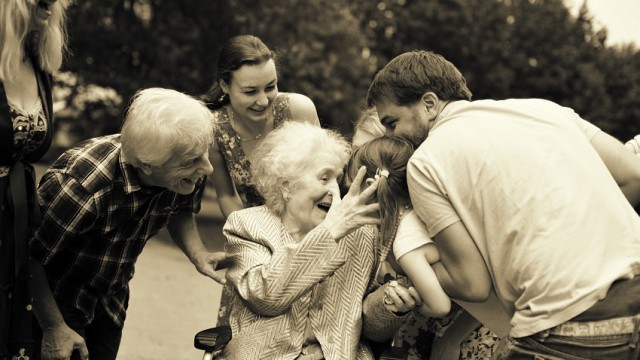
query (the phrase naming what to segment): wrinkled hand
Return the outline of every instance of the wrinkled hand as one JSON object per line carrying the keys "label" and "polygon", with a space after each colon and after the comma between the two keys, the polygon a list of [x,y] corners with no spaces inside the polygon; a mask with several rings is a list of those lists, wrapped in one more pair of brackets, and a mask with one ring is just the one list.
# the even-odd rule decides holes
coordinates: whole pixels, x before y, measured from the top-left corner
{"label": "wrinkled hand", "polygon": [[371,225],[379,223],[379,207],[378,203],[368,203],[373,199],[377,189],[378,183],[377,179],[369,186],[365,190],[361,191],[361,187],[366,171],[366,167],[361,167],[358,172],[345,197],[341,200],[339,188],[337,184],[331,189],[332,199],[332,203],[324,221],[325,226],[335,239],[339,239],[345,236],[354,230],[364,225]]}
{"label": "wrinkled hand", "polygon": [[203,251],[198,254],[194,257],[193,262],[198,271],[202,274],[210,278],[219,283],[224,285],[226,282],[225,275],[221,272],[215,271],[219,263],[224,262],[227,258],[226,252],[213,252]]}
{"label": "wrinkled hand", "polygon": [[383,300],[385,307],[390,311],[398,313],[404,313],[412,310],[416,307],[422,305],[422,300],[416,289],[408,283],[402,284],[396,280],[392,280],[385,287],[384,292],[385,294]]}
{"label": "wrinkled hand", "polygon": [[43,360],[69,360],[74,349],[77,349],[82,360],[89,360],[89,353],[83,337],[70,328],[65,323],[58,326],[43,331],[42,347],[41,354]]}

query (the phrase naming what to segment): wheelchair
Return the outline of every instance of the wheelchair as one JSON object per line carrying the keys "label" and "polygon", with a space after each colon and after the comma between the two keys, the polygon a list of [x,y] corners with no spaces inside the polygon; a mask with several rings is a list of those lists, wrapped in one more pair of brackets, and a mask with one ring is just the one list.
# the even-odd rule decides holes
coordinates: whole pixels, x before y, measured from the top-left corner
{"label": "wheelchair", "polygon": [[[228,326],[221,326],[203,330],[197,333],[194,338],[194,347],[204,351],[203,360],[213,360],[215,354],[224,349],[225,345],[231,340],[232,336],[231,328]],[[408,356],[408,352],[404,347],[394,346],[391,341],[383,343],[371,343],[370,345],[376,359],[381,360],[406,360]]]}

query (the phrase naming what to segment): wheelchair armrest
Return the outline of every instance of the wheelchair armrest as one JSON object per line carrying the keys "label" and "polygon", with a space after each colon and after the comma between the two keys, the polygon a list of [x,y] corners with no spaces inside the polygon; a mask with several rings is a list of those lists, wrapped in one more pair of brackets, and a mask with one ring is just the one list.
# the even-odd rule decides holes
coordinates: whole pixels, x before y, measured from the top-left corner
{"label": "wheelchair armrest", "polygon": [[232,334],[230,326],[220,326],[218,327],[210,328],[199,332],[195,335],[194,340],[194,344],[195,348],[206,351],[215,351],[222,350],[231,339],[232,338]]}

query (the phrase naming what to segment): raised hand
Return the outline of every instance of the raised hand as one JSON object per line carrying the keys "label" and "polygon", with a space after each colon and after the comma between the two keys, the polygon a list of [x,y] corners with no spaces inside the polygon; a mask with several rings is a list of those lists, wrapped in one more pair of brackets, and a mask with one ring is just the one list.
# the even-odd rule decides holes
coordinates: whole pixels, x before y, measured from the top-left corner
{"label": "raised hand", "polygon": [[361,167],[358,172],[345,197],[341,200],[339,189],[337,185],[331,189],[332,199],[332,203],[324,221],[325,226],[335,239],[339,239],[345,236],[354,230],[364,225],[379,224],[379,207],[378,203],[374,202],[378,183],[377,179],[369,186],[363,190],[361,188],[366,172],[366,167]]}

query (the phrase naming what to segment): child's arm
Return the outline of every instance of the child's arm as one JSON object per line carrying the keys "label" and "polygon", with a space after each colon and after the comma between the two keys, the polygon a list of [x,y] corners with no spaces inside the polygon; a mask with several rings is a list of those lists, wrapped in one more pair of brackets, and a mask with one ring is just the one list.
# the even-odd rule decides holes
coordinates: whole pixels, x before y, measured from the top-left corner
{"label": "child's arm", "polygon": [[449,313],[451,309],[451,301],[448,295],[444,291],[439,282],[429,262],[437,257],[437,249],[435,244],[430,243],[421,246],[403,255],[398,259],[398,263],[404,272],[409,278],[423,301],[418,310],[422,315],[430,317],[442,317]]}

